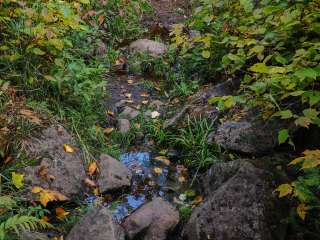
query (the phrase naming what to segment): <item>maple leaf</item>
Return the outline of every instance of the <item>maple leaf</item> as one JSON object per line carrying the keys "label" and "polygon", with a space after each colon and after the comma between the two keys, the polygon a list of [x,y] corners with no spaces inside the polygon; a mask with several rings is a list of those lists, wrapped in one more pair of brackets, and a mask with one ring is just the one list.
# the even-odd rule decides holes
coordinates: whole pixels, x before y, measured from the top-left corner
{"label": "maple leaf", "polygon": [[23,185],[24,176],[23,174],[15,173],[17,172],[12,172],[12,182],[15,187],[19,189],[23,187],[24,183]]}
{"label": "maple leaf", "polygon": [[297,213],[302,220],[304,220],[307,213],[308,208],[304,203],[300,203],[297,208]]}
{"label": "maple leaf", "polygon": [[279,198],[284,197],[292,193],[293,189],[291,185],[289,184],[282,184],[274,191],[279,191]]}
{"label": "maple leaf", "polygon": [[87,171],[89,176],[92,176],[97,170],[97,163],[95,162],[91,162],[88,167],[88,171]]}
{"label": "maple leaf", "polygon": [[32,193],[39,193],[39,200],[42,205],[46,207],[49,202],[56,201],[65,201],[69,199],[64,195],[60,193],[57,191],[48,189],[44,189],[40,187],[36,186],[32,188]]}
{"label": "maple leaf", "polygon": [[63,147],[65,152],[69,153],[73,153],[74,151],[74,150],[70,145],[66,144],[64,144]]}

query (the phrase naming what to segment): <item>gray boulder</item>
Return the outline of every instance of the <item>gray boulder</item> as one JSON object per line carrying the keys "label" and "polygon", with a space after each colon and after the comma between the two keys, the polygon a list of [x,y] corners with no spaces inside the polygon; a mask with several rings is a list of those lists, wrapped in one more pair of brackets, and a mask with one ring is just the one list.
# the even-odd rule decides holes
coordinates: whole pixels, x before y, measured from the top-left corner
{"label": "gray boulder", "polygon": [[152,56],[159,56],[164,55],[167,51],[168,47],[165,44],[158,42],[146,39],[140,39],[135,41],[130,44],[129,48],[131,51],[144,52],[148,53]]}
{"label": "gray boulder", "polygon": [[98,240],[124,240],[125,236],[122,228],[117,224],[113,221],[112,216],[105,207],[101,206],[102,207],[95,207],[89,210],[89,212],[72,228],[70,232],[67,236],[66,240],[89,240],[93,239]]}
{"label": "gray boulder", "polygon": [[124,220],[123,226],[129,239],[133,239],[139,235],[144,240],[165,240],[167,237],[169,232],[172,231],[179,221],[179,215],[178,211],[173,208],[169,203],[160,198],[155,198],[150,202],[144,205],[133,213],[128,217]]}
{"label": "gray boulder", "polygon": [[264,154],[270,152],[277,144],[277,134],[280,128],[277,124],[272,122],[266,123],[250,120],[243,120],[239,121],[226,121],[220,125],[215,133],[211,134],[213,141],[219,144],[224,148],[232,151],[236,151],[249,154]]}
{"label": "gray boulder", "polygon": [[135,119],[139,114],[139,111],[136,110],[131,107],[127,106],[126,106],[120,114],[121,117],[124,118],[131,120]]}
{"label": "gray boulder", "polygon": [[105,155],[101,155],[98,163],[99,167],[99,170],[100,174],[98,180],[98,184],[101,191],[102,192],[119,189],[123,187],[128,187],[132,184],[131,183],[132,174],[128,168],[119,161],[115,159],[108,155],[104,154]]}
{"label": "gray boulder", "polygon": [[[79,193],[82,188],[82,183],[86,176],[82,160],[80,156],[81,154],[79,149],[75,147],[74,141],[69,133],[61,126],[52,126],[52,127],[45,129],[39,137],[27,140],[24,144],[24,148],[28,156],[35,159],[40,159],[40,164],[37,166],[32,166],[26,167],[23,171],[25,175],[25,181],[31,185],[29,186],[39,186],[46,189],[56,190],[69,198]],[[71,145],[75,152],[66,152],[64,149],[64,144]]]}
{"label": "gray boulder", "polygon": [[48,238],[47,235],[42,233],[37,232],[33,232],[25,231],[23,232],[22,232],[19,239],[22,240],[49,240],[49,236]]}
{"label": "gray boulder", "polygon": [[117,127],[120,133],[125,134],[129,132],[130,130],[130,121],[126,119],[118,119],[117,122]]}
{"label": "gray boulder", "polygon": [[278,207],[277,202],[277,198],[273,193],[274,188],[270,184],[272,175],[268,171],[257,168],[247,160],[236,160],[236,161],[225,163],[216,163],[208,172],[204,179],[204,186],[207,197],[205,202],[194,210],[190,219],[184,228],[183,233],[186,240],[201,240],[205,239],[226,240],[272,240],[277,239],[275,235],[282,219],[281,211]]}

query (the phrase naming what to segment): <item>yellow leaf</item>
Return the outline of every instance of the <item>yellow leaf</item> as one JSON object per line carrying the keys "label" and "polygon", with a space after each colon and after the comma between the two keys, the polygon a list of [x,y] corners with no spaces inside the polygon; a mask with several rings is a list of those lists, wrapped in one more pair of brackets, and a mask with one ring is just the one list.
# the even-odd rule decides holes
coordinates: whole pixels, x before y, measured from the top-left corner
{"label": "yellow leaf", "polygon": [[302,220],[304,220],[307,213],[308,208],[304,203],[300,203],[297,208],[297,213]]}
{"label": "yellow leaf", "polygon": [[275,191],[279,191],[279,198],[284,197],[292,193],[293,189],[291,185],[289,184],[283,184],[279,186]]}
{"label": "yellow leaf", "polygon": [[64,201],[68,200],[68,198],[62,194],[56,191],[48,189],[44,189],[36,186],[37,187],[33,187],[32,190],[33,193],[39,193],[39,199],[40,203],[44,206],[47,206],[48,202],[57,201]]}
{"label": "yellow leaf", "polygon": [[160,174],[162,173],[162,168],[156,167],[155,166],[154,171],[155,173]]}
{"label": "yellow leaf", "polygon": [[74,150],[70,145],[66,144],[64,144],[63,147],[65,152],[69,153],[73,153],[74,151]]}
{"label": "yellow leaf", "polygon": [[164,156],[158,156],[154,158],[155,160],[163,162],[165,165],[170,165],[170,160]]}
{"label": "yellow leaf", "polygon": [[95,173],[97,169],[97,165],[96,162],[91,162],[88,167],[88,175],[91,176]]}
{"label": "yellow leaf", "polygon": [[23,183],[24,176],[25,175],[14,172],[12,172],[12,183],[13,183],[15,187],[19,189],[23,187],[24,184]]}
{"label": "yellow leaf", "polygon": [[207,59],[210,58],[211,55],[209,51],[206,50],[202,52],[202,57]]}
{"label": "yellow leaf", "polygon": [[69,216],[69,212],[65,211],[63,208],[59,207],[55,209],[55,212],[58,219],[61,219],[67,216],[68,214]]}
{"label": "yellow leaf", "polygon": [[38,193],[42,191],[43,189],[43,188],[35,186],[35,187],[32,188],[32,193]]}
{"label": "yellow leaf", "polygon": [[153,111],[151,114],[151,118],[154,118],[152,119],[156,118],[160,116],[160,113],[156,111]]}
{"label": "yellow leaf", "polygon": [[304,161],[305,158],[304,157],[300,157],[298,158],[297,158],[290,162],[288,165],[295,165],[303,161]]}
{"label": "yellow leaf", "polygon": [[109,134],[113,132],[114,130],[114,128],[105,128],[104,131],[104,133],[108,135]]}

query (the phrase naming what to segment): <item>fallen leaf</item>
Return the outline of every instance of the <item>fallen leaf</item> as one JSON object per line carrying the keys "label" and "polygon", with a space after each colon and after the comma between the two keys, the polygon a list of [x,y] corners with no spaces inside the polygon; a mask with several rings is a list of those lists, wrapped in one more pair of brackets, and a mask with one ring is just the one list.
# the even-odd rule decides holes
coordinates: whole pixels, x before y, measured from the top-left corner
{"label": "fallen leaf", "polygon": [[85,178],[84,183],[85,181],[85,183],[88,187],[93,188],[97,187],[97,184],[92,180],[88,178]]}
{"label": "fallen leaf", "polygon": [[65,211],[62,207],[59,207],[55,209],[56,217],[61,220],[62,219],[68,215],[69,215],[69,212]]}
{"label": "fallen leaf", "polygon": [[49,222],[49,220],[50,220],[48,216],[44,216],[40,219],[45,222]]}
{"label": "fallen leaf", "polygon": [[170,165],[170,161],[167,157],[163,156],[158,156],[154,158],[155,160],[163,162],[165,165]]}
{"label": "fallen leaf", "polygon": [[302,220],[304,220],[307,213],[308,208],[304,203],[300,203],[297,208],[297,213]]}
{"label": "fallen leaf", "polygon": [[22,188],[24,184],[23,185],[24,176],[23,174],[15,173],[17,172],[12,172],[12,182],[14,186],[18,189]]}
{"label": "fallen leaf", "polygon": [[99,25],[102,25],[104,23],[105,19],[103,15],[100,15],[98,18]]}
{"label": "fallen leaf", "polygon": [[178,179],[179,182],[182,183],[186,182],[186,178],[183,176],[179,176]]}
{"label": "fallen leaf", "polygon": [[109,110],[107,111],[107,115],[114,117],[115,115],[113,111]]}
{"label": "fallen leaf", "polygon": [[151,118],[154,118],[152,119],[156,118],[160,116],[160,113],[156,111],[153,111],[151,114]]}
{"label": "fallen leaf", "polygon": [[104,129],[104,133],[108,135],[109,134],[113,132],[114,130],[114,128],[110,127],[111,128],[106,128]]}
{"label": "fallen leaf", "polygon": [[156,174],[161,174],[163,172],[162,168],[156,167],[153,169]]}
{"label": "fallen leaf", "polygon": [[132,97],[132,94],[131,93],[127,93],[123,95],[125,95],[125,97],[130,98]]}
{"label": "fallen leaf", "polygon": [[97,168],[97,163],[95,162],[91,162],[88,167],[88,175],[91,176],[96,172]]}
{"label": "fallen leaf", "polygon": [[136,129],[140,129],[141,128],[141,124],[137,123],[134,124],[134,125]]}
{"label": "fallen leaf", "polygon": [[143,97],[150,97],[150,94],[146,93],[147,92],[144,92],[140,93],[140,96]]}
{"label": "fallen leaf", "polygon": [[45,177],[48,173],[48,167],[44,165],[41,165],[38,170],[37,173],[38,176],[41,177]]}
{"label": "fallen leaf", "polygon": [[99,188],[95,188],[93,191],[93,193],[95,196],[99,196],[100,194],[100,192]]}
{"label": "fallen leaf", "polygon": [[32,190],[33,193],[38,193],[40,194],[39,199],[40,203],[44,206],[46,207],[48,203],[48,202],[57,201],[64,201],[68,200],[68,198],[62,194],[57,191],[48,189],[44,189],[36,186],[37,187],[33,187]]}
{"label": "fallen leaf", "polygon": [[135,82],[131,79],[128,79],[127,81],[128,85],[129,83],[130,85],[134,83]]}
{"label": "fallen leaf", "polygon": [[64,144],[63,147],[65,152],[69,153],[73,153],[74,151],[74,150],[70,145],[66,144]]}
{"label": "fallen leaf", "polygon": [[6,211],[4,208],[0,208],[0,216],[4,214]]}
{"label": "fallen leaf", "polygon": [[284,197],[292,193],[293,189],[291,185],[289,184],[283,184],[279,186],[275,191],[279,191],[279,198]]}
{"label": "fallen leaf", "polygon": [[204,198],[203,200],[203,196],[199,196],[201,195],[197,196],[193,201],[192,204],[194,205],[198,205],[203,202]]}
{"label": "fallen leaf", "polygon": [[5,164],[5,165],[9,163],[13,160],[13,157],[11,156],[7,156],[4,161],[3,164]]}
{"label": "fallen leaf", "polygon": [[36,116],[36,113],[28,109],[22,109],[18,112],[26,118],[31,122],[39,125],[41,124],[41,120]]}
{"label": "fallen leaf", "polygon": [[148,100],[144,100],[143,99],[142,104],[147,105],[149,101]]}

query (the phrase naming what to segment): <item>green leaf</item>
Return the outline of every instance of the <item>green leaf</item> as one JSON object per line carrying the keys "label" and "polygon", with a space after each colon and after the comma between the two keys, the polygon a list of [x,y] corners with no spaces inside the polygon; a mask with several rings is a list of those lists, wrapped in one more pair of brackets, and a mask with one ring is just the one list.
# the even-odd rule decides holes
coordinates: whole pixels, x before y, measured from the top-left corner
{"label": "green leaf", "polygon": [[278,141],[279,145],[285,143],[290,137],[287,129],[283,129],[279,131],[278,134]]}
{"label": "green leaf", "polygon": [[211,55],[209,51],[205,50],[206,51],[202,51],[202,57],[207,59],[210,58]]}
{"label": "green leaf", "polygon": [[15,173],[17,172],[12,172],[12,182],[15,187],[19,189],[23,187],[24,184],[23,183],[24,175],[23,174]]}
{"label": "green leaf", "polygon": [[33,48],[32,51],[34,54],[39,55],[44,55],[45,53],[45,52],[38,48]]}
{"label": "green leaf", "polygon": [[274,116],[280,116],[282,120],[283,119],[288,119],[293,117],[293,115],[291,111],[289,110],[283,110],[285,111],[280,111],[274,114]]}
{"label": "green leaf", "polygon": [[267,73],[269,72],[269,68],[263,63],[257,63],[251,67],[250,70],[254,72],[261,73]]}
{"label": "green leaf", "polygon": [[319,74],[314,69],[310,68],[304,68],[297,70],[295,73],[295,75],[303,80],[303,79],[308,78],[316,79]]}

